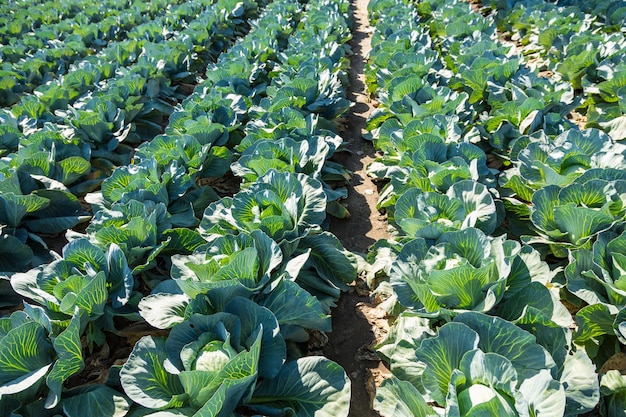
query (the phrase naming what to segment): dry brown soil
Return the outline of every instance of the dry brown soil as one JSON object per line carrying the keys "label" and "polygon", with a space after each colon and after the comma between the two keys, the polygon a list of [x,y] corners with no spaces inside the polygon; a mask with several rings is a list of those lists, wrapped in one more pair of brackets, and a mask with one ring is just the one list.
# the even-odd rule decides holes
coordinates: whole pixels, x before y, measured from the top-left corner
{"label": "dry brown soil", "polygon": [[[341,136],[349,143],[350,154],[344,154],[336,159],[354,173],[348,188],[348,197],[344,202],[350,213],[349,219],[332,220],[330,231],[337,236],[348,250],[360,254],[366,254],[368,247],[378,240],[388,237],[386,217],[375,209],[379,192],[364,170],[374,160],[375,151],[371,143],[363,139],[361,135],[365,132],[366,119],[374,108],[366,90],[364,68],[371,47],[370,40],[372,32],[367,15],[368,0],[353,0],[351,5],[354,21],[353,38],[350,45],[353,52],[349,74],[350,86],[347,97],[354,103],[348,116],[346,127]],[[349,417],[379,417],[378,413],[373,410],[372,404],[375,387],[388,372],[374,352],[373,347],[387,332],[387,322],[384,311],[376,307],[370,298],[370,292],[363,280],[359,278],[349,292],[343,294],[332,314],[333,331],[327,334],[328,340],[323,349],[324,354],[341,365],[346,371],[352,382],[352,397]]]}

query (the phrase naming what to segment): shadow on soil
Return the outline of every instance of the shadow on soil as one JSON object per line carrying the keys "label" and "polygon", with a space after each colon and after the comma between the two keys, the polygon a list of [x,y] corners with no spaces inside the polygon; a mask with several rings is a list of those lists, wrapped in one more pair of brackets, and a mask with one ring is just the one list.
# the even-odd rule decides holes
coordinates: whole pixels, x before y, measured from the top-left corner
{"label": "shadow on soil", "polygon": [[[364,72],[366,58],[370,48],[367,14],[367,0],[352,0],[351,9],[355,19],[352,40],[350,44],[352,52],[350,59],[351,65],[349,73],[350,86],[346,95],[353,104],[347,117],[345,128],[341,135],[348,144],[349,152],[338,153],[332,158],[353,172],[353,176],[347,186],[348,198],[343,201],[350,213],[350,219],[332,219],[330,229],[340,240],[346,249],[357,253],[366,254],[369,246],[375,243],[377,239],[386,237],[386,224],[376,209],[378,195],[376,187],[368,177],[365,170],[366,166],[374,160],[375,151],[371,143],[362,138],[368,116],[373,109],[366,91]],[[372,401],[375,389],[374,375],[382,366],[380,361],[371,350],[377,339],[372,322],[362,308],[371,302],[368,290],[358,278],[350,292],[343,293],[332,313],[333,331],[328,334],[328,342],[323,348],[323,354],[344,368],[352,383],[352,393],[349,417],[381,417],[373,410]]]}
{"label": "shadow on soil", "polygon": [[333,313],[333,332],[328,334],[329,340],[323,349],[324,355],[340,364],[346,372],[352,383],[352,393],[349,417],[379,417],[378,413],[373,410],[371,401],[374,389],[374,381],[371,374],[371,370],[379,367],[379,362],[376,358],[368,359],[371,354],[370,347],[376,339],[368,320],[358,312],[357,304],[370,302],[369,296],[361,296],[355,291],[343,293]]}

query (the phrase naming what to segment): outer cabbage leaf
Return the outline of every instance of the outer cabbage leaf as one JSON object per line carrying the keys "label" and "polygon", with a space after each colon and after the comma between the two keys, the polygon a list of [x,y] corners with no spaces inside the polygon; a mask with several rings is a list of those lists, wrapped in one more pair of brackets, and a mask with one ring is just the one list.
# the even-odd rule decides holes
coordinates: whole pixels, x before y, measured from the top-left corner
{"label": "outer cabbage leaf", "polygon": [[193,300],[185,294],[178,294],[163,291],[154,293],[142,298],[138,305],[139,313],[144,319],[148,323],[152,326],[159,329],[166,329],[184,321],[193,311],[193,307],[189,308]]}
{"label": "outer cabbage leaf", "polygon": [[[0,172],[0,223],[12,228],[25,227],[36,233],[44,233],[53,234],[60,233],[85,221],[89,218],[84,211],[77,198],[66,190],[65,185],[42,176],[22,174],[22,179],[17,170],[11,169],[8,174]],[[39,189],[35,179],[45,182],[51,182],[50,189]]]}
{"label": "outer cabbage leaf", "polygon": [[17,237],[12,234],[7,234],[4,227],[0,227],[0,271],[7,272],[13,272],[22,271],[33,265],[34,255],[33,251],[30,246],[24,243]]}
{"label": "outer cabbage leaf", "polygon": [[321,357],[309,356],[286,363],[275,378],[262,381],[246,405],[251,408],[267,416],[294,415],[306,417],[344,417],[348,415],[349,410],[351,386],[350,381],[341,367],[328,359]]}
{"label": "outer cabbage leaf", "polygon": [[[511,271],[507,279],[507,289],[502,301],[495,312],[499,316],[507,320],[516,321],[523,329],[525,325],[536,325],[550,323],[548,327],[553,328],[558,332],[573,325],[571,314],[561,302],[560,291],[562,286],[555,278],[559,272],[559,269],[552,270],[548,264],[543,260],[541,253],[530,246],[523,245],[513,258],[511,262]],[[555,335],[548,337],[555,339]]]}
{"label": "outer cabbage leaf", "polygon": [[294,282],[283,277],[269,293],[261,296],[258,300],[259,305],[267,308],[273,312],[281,326],[298,326],[308,329],[313,329],[321,331],[331,331],[332,327],[330,316],[323,311],[323,307],[318,299]]}
{"label": "outer cabbage leaf", "polygon": [[49,200],[41,196],[30,194],[25,196],[23,195],[17,195],[10,193],[3,193],[0,197],[0,210],[1,215],[0,220],[3,224],[12,228],[18,227],[21,223],[22,219],[30,213],[34,212],[47,206],[50,204]]}
{"label": "outer cabbage leaf", "polygon": [[168,408],[181,406],[186,397],[182,385],[176,375],[167,372],[163,365],[167,357],[164,340],[159,338],[156,339],[150,336],[145,336],[136,343],[131,354],[120,372],[122,387],[129,398],[147,408]]}
{"label": "outer cabbage leaf", "polygon": [[90,218],[84,210],[76,197],[67,191],[50,189],[36,190],[33,194],[47,199],[50,203],[46,207],[36,211],[30,216],[24,219],[24,225],[32,231],[36,233],[42,233],[55,234],[64,232],[81,223],[86,221]]}
{"label": "outer cabbage leaf", "polygon": [[78,417],[84,414],[85,410],[90,410],[91,414],[109,417],[123,417],[127,415],[131,404],[127,397],[121,394],[117,390],[105,385],[94,385],[83,388],[73,390],[63,398],[62,405],[64,413],[69,417]]}
{"label": "outer cabbage leaf", "polygon": [[27,407],[29,403],[41,398],[42,393],[47,397],[44,402],[45,408],[52,409],[57,405],[61,397],[62,385],[68,378],[81,371],[84,367],[80,337],[80,320],[78,309],[65,329],[61,331],[53,330],[51,319],[42,312],[25,304],[25,311],[14,312],[10,317],[0,319],[0,370],[0,393],[3,402],[14,398],[22,402],[22,406]]}
{"label": "outer cabbage leaf", "polygon": [[422,382],[430,398],[441,406],[445,405],[447,401],[448,387],[453,377],[454,370],[459,368],[462,359],[466,353],[477,349],[479,340],[478,334],[462,324],[452,323],[442,327],[436,337],[425,339],[415,353],[416,359],[426,365],[422,375]]}
{"label": "outer cabbage leaf", "polygon": [[[329,294],[334,294],[337,289],[348,290],[347,284],[353,282],[357,273],[357,263],[354,255],[345,249],[337,237],[327,231],[319,233],[311,233],[301,239],[296,254],[309,252],[308,259],[296,277],[296,282],[316,296],[318,291]],[[311,282],[312,278],[316,282]]]}
{"label": "outer cabbage leaf", "polygon": [[[46,331],[40,324],[34,321],[28,321],[10,330],[0,341],[3,348],[0,358],[0,367],[3,371],[0,388],[0,392],[3,396],[18,393],[34,386],[39,387],[54,362],[53,345],[47,338]],[[7,318],[2,320],[11,320]]]}
{"label": "outer cabbage leaf", "polygon": [[[555,376],[557,365],[546,349],[539,345],[533,335],[498,317],[491,317],[473,312],[468,312],[455,317],[455,322],[463,323],[471,328],[479,334],[480,340],[478,347],[487,352],[497,353],[509,359],[516,369],[520,380],[535,376],[540,370],[547,369]],[[517,342],[513,344],[502,342],[511,338]]]}
{"label": "outer cabbage leaf", "polygon": [[429,406],[422,396],[412,384],[392,376],[391,378],[385,379],[378,389],[377,389],[373,407],[383,417],[412,417],[416,416],[429,417],[434,417],[438,416],[433,407]]}

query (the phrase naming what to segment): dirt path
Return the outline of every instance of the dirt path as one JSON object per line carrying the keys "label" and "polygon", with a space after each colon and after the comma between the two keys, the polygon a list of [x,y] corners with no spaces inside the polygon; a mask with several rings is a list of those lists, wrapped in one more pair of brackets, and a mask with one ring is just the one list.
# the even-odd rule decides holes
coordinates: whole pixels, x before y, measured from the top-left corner
{"label": "dirt path", "polygon": [[[355,173],[348,187],[348,198],[344,201],[351,215],[349,219],[333,220],[330,231],[336,235],[347,249],[359,254],[367,254],[367,248],[379,239],[388,237],[386,218],[375,209],[378,196],[377,187],[366,174],[365,169],[374,160],[375,152],[371,143],[362,139],[361,134],[365,132],[366,121],[373,108],[366,91],[364,70],[365,62],[371,48],[370,40],[372,31],[367,16],[367,8],[368,0],[352,0],[352,11],[355,20],[351,45],[353,53],[349,74],[350,86],[348,93],[348,99],[355,103],[348,116],[347,129],[341,134],[347,142],[352,153],[339,156],[338,161]],[[370,293],[363,281],[359,279],[352,291],[343,294],[333,312],[333,331],[328,334],[328,342],[323,349],[324,354],[341,365],[346,371],[352,382],[352,397],[349,417],[379,417],[378,413],[372,409],[372,401],[376,383],[387,370],[370,348],[382,337],[386,330],[386,322],[383,311],[370,304]]]}
{"label": "dirt path", "polygon": [[367,118],[374,108],[366,90],[364,70],[366,60],[371,48],[371,36],[372,32],[367,15],[367,8],[368,0],[353,0],[351,5],[354,18],[353,38],[350,44],[353,52],[349,74],[350,86],[347,97],[354,104],[348,116],[348,123],[345,130],[342,134],[344,140],[348,142],[352,154],[345,153],[337,157],[338,161],[355,173],[349,185],[348,199],[344,201],[348,207],[351,217],[333,222],[332,231],[342,242],[346,248],[354,252],[366,253],[369,246],[379,239],[388,237],[386,219],[375,208],[378,197],[376,186],[366,174],[365,169],[374,159],[375,151],[371,143],[361,138],[361,134],[365,132]]}

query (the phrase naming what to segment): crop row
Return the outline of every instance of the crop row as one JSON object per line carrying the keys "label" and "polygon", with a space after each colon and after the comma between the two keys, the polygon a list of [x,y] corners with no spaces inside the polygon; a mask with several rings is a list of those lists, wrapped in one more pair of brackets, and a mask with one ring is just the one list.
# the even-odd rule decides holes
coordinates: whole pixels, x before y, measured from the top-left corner
{"label": "crop row", "polygon": [[[77,198],[97,188],[116,166],[129,163],[133,147],[161,132],[176,101],[184,97],[175,83],[186,77],[194,77],[204,70],[205,65],[199,56],[199,51],[217,53],[241,35],[246,17],[255,15],[257,6],[252,1],[236,7],[236,2],[223,0],[215,4],[229,13],[220,13],[218,8],[210,9],[193,21],[197,23],[182,31],[179,37],[167,42],[126,44],[130,49],[119,49],[124,57],[121,64],[99,58],[98,65],[84,62],[62,78],[60,83],[51,83],[44,94],[30,96],[4,113],[2,131],[5,156],[0,163],[0,170],[3,174],[2,201],[7,208],[2,215],[5,261],[1,269],[5,271],[23,270],[50,258],[46,253],[46,247],[33,233],[61,233],[89,218]],[[136,61],[125,68],[130,56]]]}
{"label": "crop row", "polygon": [[[624,149],[615,130],[579,129],[570,118],[573,109],[583,112],[594,94],[585,95],[571,78],[550,76],[530,63],[520,49],[500,40],[497,22],[506,21],[509,10],[496,1],[503,12],[482,16],[464,2],[437,0],[410,2],[382,0],[369,3],[372,22],[376,27],[367,77],[368,85],[381,103],[368,122],[371,137],[382,156],[368,168],[369,174],[385,183],[378,206],[386,210],[396,235],[391,240],[377,242],[369,256],[385,269],[370,272],[371,285],[382,279],[377,291],[388,296],[385,307],[396,318],[388,338],[379,347],[379,352],[389,363],[394,376],[379,387],[374,407],[384,416],[444,415],[449,416],[482,415],[580,415],[598,408],[603,415],[623,415],[625,379],[609,364],[621,351],[624,307],[621,277],[623,231],[626,214],[623,187]],[[623,40],[610,23],[585,15],[602,34]],[[621,55],[616,48],[602,67],[618,73]],[[511,13],[508,22],[533,25]],[[527,12],[535,17],[541,7],[532,7]],[[567,62],[575,47],[559,59]],[[527,28],[528,32],[543,33],[543,29]],[[560,30],[551,18],[550,27]]]}
{"label": "crop row", "polygon": [[[100,189],[85,196],[94,213],[83,232],[67,231],[68,243],[52,262],[32,256],[26,263],[15,265],[19,252],[3,260],[14,270],[38,264],[31,270],[4,276],[24,301],[23,308],[0,321],[0,410],[25,415],[82,415],[87,407],[98,415],[148,416],[282,414],[346,416],[349,408],[350,384],[342,368],[323,357],[303,357],[310,330],[330,331],[330,308],[356,274],[355,260],[325,228],[327,212],[346,215],[336,200],[346,193],[334,187],[350,174],[342,167],[326,160],[343,146],[334,122],[350,105],[345,98],[346,41],[350,38],[348,5],[347,1],[315,0],[303,4],[276,0],[265,7],[258,20],[250,22],[251,31],[207,68],[206,79],[171,113],[165,133],[136,147],[130,164],[119,166],[102,179]],[[73,380],[84,378],[85,353],[103,350],[124,335],[124,327],[137,321],[150,323],[156,329],[136,342],[123,366],[111,366],[102,382],[75,387]],[[16,223],[30,239],[44,242],[30,231],[33,202],[45,206],[38,193],[22,194],[19,181],[38,181],[53,191],[66,185],[44,174],[11,168],[0,197],[19,208],[13,212],[23,215]],[[228,173],[230,165],[242,189],[230,197],[220,198],[206,183]],[[58,156],[61,144],[92,152],[89,142],[75,134],[72,144],[60,135],[50,150]],[[15,233],[2,234],[7,248]],[[48,137],[55,131],[47,124],[42,130]],[[19,153],[24,143],[40,133],[21,138]],[[42,225],[53,216],[44,215]]]}
{"label": "crop row", "polygon": [[[64,58],[42,59],[50,68],[42,72],[31,62],[26,63],[27,68],[44,77],[48,70],[59,73],[60,77],[49,82],[43,78],[38,81],[45,83],[32,94],[24,94],[11,108],[11,113],[25,134],[31,133],[47,123],[66,125],[70,123],[75,111],[66,116],[68,108],[87,108],[100,107],[90,103],[93,94],[103,96],[111,89],[129,84],[130,94],[141,95],[143,84],[131,77],[142,77],[151,89],[145,95],[165,101],[160,107],[162,112],[167,112],[167,103],[174,102],[181,95],[179,84],[183,82],[194,82],[197,75],[203,71],[207,61],[212,59],[231,44],[233,40],[247,31],[244,17],[254,16],[256,3],[240,3],[221,1],[210,8],[214,1],[191,2],[173,9],[162,19],[152,20],[136,27],[128,33],[129,40],[111,44],[100,53],[81,60],[74,60],[81,55],[72,50],[68,52],[72,59],[73,65],[67,68],[68,63]],[[99,134],[87,132],[90,140]],[[116,120],[104,120],[116,124],[121,124]],[[32,77],[25,75],[24,79],[28,78],[33,85]],[[19,77],[7,77],[17,82]],[[231,10],[220,14],[219,10]],[[91,124],[99,122],[91,119]]]}
{"label": "crop row", "polygon": [[[0,21],[0,33],[3,37],[3,44],[13,43],[19,35],[26,33],[31,34],[37,29],[46,29],[61,22],[75,20],[84,24],[100,21],[104,17],[117,14],[133,5],[133,1],[107,1],[99,4],[92,1],[85,1],[71,0],[61,3],[50,1],[39,2],[31,0],[25,1],[9,1],[0,3],[0,13],[2,17]],[[156,11],[151,4],[145,4],[147,13],[152,13]],[[100,5],[105,7],[100,10]]]}
{"label": "crop row", "polygon": [[538,2],[525,2],[513,5],[490,3],[490,6],[498,9],[494,19],[502,32],[511,34],[511,38],[520,45],[520,52],[531,59],[536,67],[552,73],[557,77],[570,83],[581,97],[581,111],[585,116],[585,125],[603,130],[615,140],[626,140],[626,68],[623,58],[623,52],[626,47],[626,38],[623,28],[626,5],[623,1],[608,2],[590,1],[592,2],[570,1],[557,4]]}
{"label": "crop row", "polygon": [[[105,17],[100,14],[90,16],[100,18],[92,22],[90,18],[77,16],[53,25],[43,25],[38,27],[28,26],[31,31],[27,36],[17,35],[7,40],[0,50],[3,60],[3,70],[1,80],[2,89],[0,95],[1,105],[8,106],[19,102],[24,94],[32,94],[34,90],[44,95],[50,84],[55,84],[59,78],[75,67],[82,67],[87,62],[96,65],[106,62],[115,63],[121,49],[138,44],[139,50],[144,42],[159,42],[166,37],[170,39],[176,36],[179,31],[191,24],[200,13],[215,2],[190,2],[178,5],[158,2],[138,2],[125,6],[119,10],[112,5],[92,4],[98,10],[103,7],[109,10]],[[117,7],[121,6],[120,2],[113,2]],[[19,16],[12,22],[19,21]]]}

